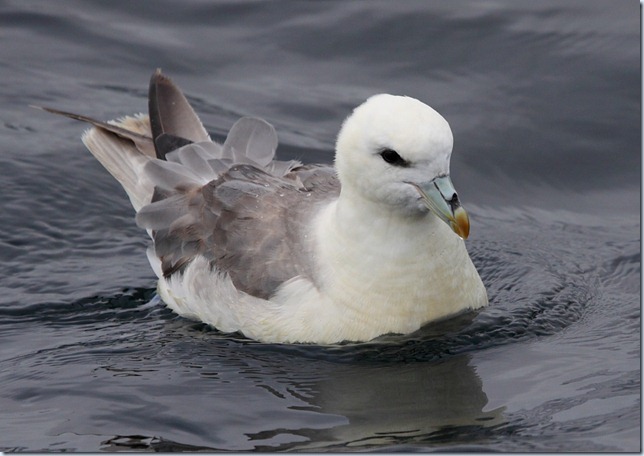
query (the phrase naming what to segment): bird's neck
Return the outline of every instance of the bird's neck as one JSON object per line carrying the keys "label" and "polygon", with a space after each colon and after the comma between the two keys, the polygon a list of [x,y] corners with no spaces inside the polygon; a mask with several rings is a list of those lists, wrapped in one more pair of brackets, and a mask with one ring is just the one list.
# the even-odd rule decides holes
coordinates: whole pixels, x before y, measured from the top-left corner
{"label": "bird's neck", "polygon": [[[344,187],[333,209],[329,209],[328,220],[329,226],[334,226],[338,235],[359,243],[362,239],[371,245],[376,241],[387,250],[386,245],[390,244],[399,249],[404,244],[412,243],[416,246],[421,239],[429,240],[437,235],[451,235],[449,228],[440,226],[442,222],[428,211],[411,213],[406,209],[385,204],[368,199],[358,192]],[[401,250],[394,250],[394,252],[401,252]]]}

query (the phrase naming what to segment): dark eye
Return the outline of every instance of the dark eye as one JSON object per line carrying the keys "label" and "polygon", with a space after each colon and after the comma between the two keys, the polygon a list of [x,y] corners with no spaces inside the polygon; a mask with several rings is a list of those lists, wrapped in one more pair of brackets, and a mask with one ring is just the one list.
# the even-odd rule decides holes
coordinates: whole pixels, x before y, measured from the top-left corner
{"label": "dark eye", "polygon": [[405,167],[409,166],[409,162],[405,160],[395,151],[391,149],[386,149],[382,151],[381,150],[380,154],[384,161],[395,166]]}

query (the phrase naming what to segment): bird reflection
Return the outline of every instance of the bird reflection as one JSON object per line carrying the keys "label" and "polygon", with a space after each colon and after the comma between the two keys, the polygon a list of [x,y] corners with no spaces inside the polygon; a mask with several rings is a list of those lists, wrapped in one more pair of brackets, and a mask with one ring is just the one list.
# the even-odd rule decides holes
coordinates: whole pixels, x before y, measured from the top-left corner
{"label": "bird reflection", "polygon": [[[337,446],[368,447],[407,442],[431,441],[432,437],[439,436],[443,430],[467,427],[470,434],[477,429],[498,425],[503,422],[503,407],[485,412],[485,407],[488,401],[481,380],[470,363],[470,355],[463,354],[440,362],[347,365],[338,366],[312,387],[308,385],[307,390],[312,394],[307,400],[318,412],[346,418],[346,424],[320,430],[289,430],[294,434],[308,437],[309,443],[299,444],[295,448],[306,449],[340,448]],[[269,435],[263,432],[264,439]]]}
{"label": "bird reflection", "polygon": [[[104,449],[187,450],[197,443],[193,450],[336,451],[348,448],[366,450],[408,445],[426,448],[435,444],[454,443],[471,444],[481,435],[504,423],[503,407],[486,411],[488,402],[483,383],[476,371],[471,354],[465,353],[450,355],[444,345],[445,339],[435,338],[430,331],[415,339],[387,340],[379,344],[325,347],[260,344],[231,338],[216,332],[201,333],[175,321],[169,323],[173,338],[181,332],[180,340],[191,347],[191,366],[199,366],[185,376],[186,385],[198,385],[205,395],[199,403],[192,404],[189,417],[175,407],[176,420],[184,420],[186,428],[194,429],[193,438],[180,437],[172,428],[159,427],[155,436],[116,436],[104,442]],[[231,395],[242,399],[234,412],[236,420],[226,420]],[[204,424],[209,430],[207,435],[201,434]],[[171,387],[181,389],[183,385],[174,383]]]}

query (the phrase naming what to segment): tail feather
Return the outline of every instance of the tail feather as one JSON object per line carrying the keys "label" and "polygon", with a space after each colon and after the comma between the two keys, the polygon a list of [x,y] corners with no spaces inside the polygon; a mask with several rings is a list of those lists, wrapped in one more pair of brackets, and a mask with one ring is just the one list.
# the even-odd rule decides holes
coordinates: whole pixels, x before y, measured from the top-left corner
{"label": "tail feather", "polygon": [[150,203],[154,189],[153,183],[147,179],[141,179],[143,168],[153,158],[142,153],[133,142],[118,135],[100,128],[95,127],[83,132],[82,141],[92,154],[124,188],[134,208],[137,212],[144,206]]}

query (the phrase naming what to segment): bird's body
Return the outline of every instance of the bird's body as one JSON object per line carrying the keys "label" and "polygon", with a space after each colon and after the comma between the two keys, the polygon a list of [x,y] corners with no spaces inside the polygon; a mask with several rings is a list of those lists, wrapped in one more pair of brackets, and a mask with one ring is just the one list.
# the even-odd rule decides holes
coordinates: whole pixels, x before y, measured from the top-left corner
{"label": "bird's body", "polygon": [[177,87],[158,71],[152,76],[150,92],[150,117],[130,117],[106,123],[71,114],[94,125],[82,138],[89,150],[124,187],[137,213],[137,223],[148,231],[153,241],[147,255],[158,278],[158,291],[164,302],[181,315],[202,321],[226,332],[240,331],[248,337],[267,342],[333,343],[346,340],[365,341],[386,333],[410,333],[425,323],[488,304],[485,289],[460,236],[467,237],[470,225],[448,178],[452,139],[448,124],[434,110],[412,98],[381,95],[370,98],[345,121],[337,142],[336,167],[273,160],[278,141],[272,126],[261,120],[244,118],[234,125],[224,145],[214,144]]}

